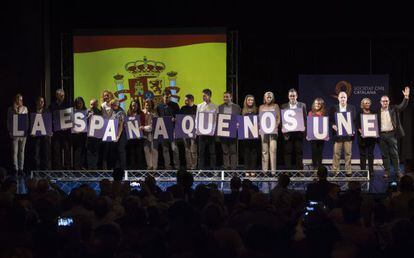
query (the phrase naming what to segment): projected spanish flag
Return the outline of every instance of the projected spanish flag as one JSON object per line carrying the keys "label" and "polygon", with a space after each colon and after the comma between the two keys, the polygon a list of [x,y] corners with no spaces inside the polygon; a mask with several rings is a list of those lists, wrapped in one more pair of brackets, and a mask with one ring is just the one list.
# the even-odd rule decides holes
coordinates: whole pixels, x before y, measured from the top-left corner
{"label": "projected spanish flag", "polygon": [[129,100],[133,97],[138,97],[142,101],[147,98],[153,98],[156,103],[161,102],[163,89],[169,89],[173,94],[172,100],[183,106],[185,94],[194,94],[196,104],[202,101],[202,89],[207,88],[212,90],[214,103],[221,103],[222,94],[226,89],[226,34],[176,35],[150,35],[128,36],[123,35],[99,36],[74,36],[74,97],[81,96],[87,101],[93,98],[99,98],[103,90],[107,89],[112,91],[121,99],[123,107],[128,107]]}

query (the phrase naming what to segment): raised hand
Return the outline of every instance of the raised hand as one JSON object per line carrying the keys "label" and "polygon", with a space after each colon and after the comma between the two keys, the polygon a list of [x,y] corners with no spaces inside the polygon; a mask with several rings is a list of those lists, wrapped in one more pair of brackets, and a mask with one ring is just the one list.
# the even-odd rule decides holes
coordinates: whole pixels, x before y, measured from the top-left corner
{"label": "raised hand", "polygon": [[402,92],[405,98],[409,98],[410,90],[410,88],[409,87],[405,87],[403,91]]}

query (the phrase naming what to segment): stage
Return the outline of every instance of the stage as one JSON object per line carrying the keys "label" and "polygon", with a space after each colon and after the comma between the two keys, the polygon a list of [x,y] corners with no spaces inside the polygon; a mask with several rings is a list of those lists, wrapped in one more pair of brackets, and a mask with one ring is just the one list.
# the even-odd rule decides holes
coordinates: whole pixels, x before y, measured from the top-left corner
{"label": "stage", "polygon": [[[248,171],[242,170],[188,170],[193,174],[194,180],[194,185],[213,183],[221,190],[225,193],[230,191],[230,181],[232,177],[237,176],[242,179],[248,179],[258,186],[261,191],[267,192],[277,184],[278,175],[283,173],[289,175],[291,181],[290,188],[300,191],[305,191],[307,184],[317,180],[316,170],[282,170],[270,171],[252,170]],[[45,171],[31,171],[30,177],[39,179],[44,178],[56,183],[66,192],[69,193],[71,189],[85,183],[90,184],[95,190],[99,191],[99,181],[106,179],[112,180],[112,171],[108,170],[49,170]],[[338,184],[342,190],[347,190],[347,183],[352,181],[361,183],[361,187],[364,192],[384,192],[385,188],[381,186],[378,180],[382,180],[382,175],[380,170],[376,171],[374,178],[370,178],[368,171],[355,168],[352,172],[352,176],[347,176],[344,170],[337,172],[329,171],[328,180]],[[156,180],[158,185],[163,189],[165,189],[176,182],[176,170],[125,170],[123,180],[131,182],[136,182],[143,181],[147,175],[152,175]],[[250,176],[246,177],[246,173],[254,173],[254,176]]]}

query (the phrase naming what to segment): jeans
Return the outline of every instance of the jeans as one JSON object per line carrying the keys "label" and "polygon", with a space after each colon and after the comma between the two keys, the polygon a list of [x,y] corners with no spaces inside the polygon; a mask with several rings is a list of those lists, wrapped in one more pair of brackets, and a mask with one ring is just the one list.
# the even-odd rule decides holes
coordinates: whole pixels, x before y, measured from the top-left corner
{"label": "jeans", "polygon": [[78,169],[77,170],[81,169],[85,167],[86,159],[86,143],[87,137],[86,133],[79,133],[77,134],[72,134],[73,157],[73,163],[74,169]]}
{"label": "jeans", "polygon": [[32,154],[34,169],[39,170],[48,170],[50,166],[49,167],[50,147],[50,137],[48,136],[36,136],[38,137],[33,137],[33,152]]}
{"label": "jeans", "polygon": [[360,156],[360,166],[362,170],[366,170],[367,160],[368,158],[368,169],[370,174],[372,175],[374,171],[373,165],[374,161],[374,150],[376,142],[375,143],[375,138],[360,138],[358,144]]}
{"label": "jeans", "polygon": [[[163,141],[159,143],[162,145],[163,156],[164,160],[164,168],[168,170],[170,170],[174,168],[178,169],[180,166],[179,152],[177,144],[175,141],[163,140]],[[173,158],[174,166],[171,165],[170,152],[169,153],[170,148],[171,147],[173,154]]]}
{"label": "jeans", "polygon": [[196,139],[184,139],[185,154],[186,160],[187,169],[192,169],[190,170],[196,169],[197,165],[197,143]]}
{"label": "jeans", "polygon": [[389,132],[385,133],[380,133],[380,146],[385,172],[386,174],[390,174],[391,170],[390,163],[392,163],[394,168],[394,172],[396,172],[392,174],[392,176],[395,180],[395,175],[399,173],[400,172],[399,167],[399,156],[398,151],[397,140],[395,132]]}
{"label": "jeans", "polygon": [[118,168],[126,169],[126,143],[127,141],[126,136],[124,131],[119,138],[117,142],[111,142],[111,148],[110,154],[111,152],[109,168],[111,169]]}
{"label": "jeans", "polygon": [[96,169],[100,166],[98,165],[99,159],[99,152],[101,143],[101,139],[96,138],[92,137],[88,137],[87,140],[87,165],[90,170]]}
{"label": "jeans", "polygon": [[13,169],[16,171],[25,169],[24,168],[25,148],[26,142],[26,137],[12,137],[12,153]]}
{"label": "jeans", "polygon": [[322,165],[323,154],[324,142],[326,141],[320,140],[312,140],[311,142],[312,160],[312,164],[315,170],[316,169]]}

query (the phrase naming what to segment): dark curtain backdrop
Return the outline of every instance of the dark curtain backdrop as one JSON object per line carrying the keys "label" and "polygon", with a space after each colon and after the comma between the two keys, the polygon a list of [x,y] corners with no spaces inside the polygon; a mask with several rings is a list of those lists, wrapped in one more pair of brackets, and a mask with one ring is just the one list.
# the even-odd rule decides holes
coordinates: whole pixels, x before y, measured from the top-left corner
{"label": "dark curtain backdrop", "polygon": [[[62,33],[70,33],[76,29],[124,29],[157,28],[216,27],[224,26],[239,31],[239,105],[243,100],[245,95],[250,93],[256,96],[258,103],[262,102],[263,93],[268,90],[275,91],[277,103],[287,102],[287,90],[298,87],[298,74],[361,74],[374,73],[390,75],[390,98],[395,103],[402,100],[401,88],[414,80],[414,37],[409,9],[390,5],[382,6],[378,3],[374,6],[359,6],[355,8],[344,3],[324,5],[312,3],[298,6],[294,4],[267,8],[265,2],[259,2],[255,5],[233,1],[161,1],[143,2],[61,1],[41,0],[23,4],[14,3],[3,5],[0,11],[0,24],[2,35],[0,42],[0,58],[1,111],[2,125],[0,129],[0,144],[2,151],[0,166],[8,166],[10,162],[10,145],[5,124],[6,111],[16,93],[22,92],[26,106],[33,107],[35,99],[38,95],[45,95],[42,91],[45,77],[45,69],[50,68],[52,97],[55,89],[61,86],[60,64],[61,54],[60,42]],[[414,145],[412,133],[413,101],[403,115],[403,122],[407,135],[401,146],[404,158],[412,158]],[[45,67],[44,48],[45,41],[51,44],[45,51],[50,51],[50,67]],[[64,87],[70,93],[70,78],[64,78]]]}

